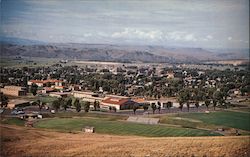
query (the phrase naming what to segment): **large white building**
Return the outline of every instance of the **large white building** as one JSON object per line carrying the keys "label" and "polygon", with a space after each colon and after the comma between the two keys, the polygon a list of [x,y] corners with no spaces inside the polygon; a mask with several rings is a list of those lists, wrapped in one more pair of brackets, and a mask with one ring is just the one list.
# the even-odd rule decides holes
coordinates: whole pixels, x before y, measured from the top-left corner
{"label": "large white building", "polygon": [[93,102],[97,101],[102,102],[100,101],[104,100],[104,97],[99,97],[99,95],[97,93],[91,92],[75,91],[73,91],[72,94],[75,98],[79,98],[83,100],[84,101]]}
{"label": "large white building", "polygon": [[56,87],[61,87],[63,85],[63,81],[59,80],[56,80],[51,79],[47,80],[29,80],[27,84],[30,85],[35,84],[39,87],[42,87],[47,85],[45,84],[50,84],[52,87],[52,85]]}

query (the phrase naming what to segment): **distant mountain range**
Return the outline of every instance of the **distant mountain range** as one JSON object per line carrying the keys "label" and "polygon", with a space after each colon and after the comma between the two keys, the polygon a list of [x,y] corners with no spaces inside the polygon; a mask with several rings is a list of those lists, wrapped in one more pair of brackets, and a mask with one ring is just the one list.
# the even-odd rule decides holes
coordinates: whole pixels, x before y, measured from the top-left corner
{"label": "distant mountain range", "polygon": [[235,50],[207,50],[200,48],[172,48],[161,46],[142,46],[122,45],[100,44],[80,44],[76,43],[58,44],[45,43],[43,42],[30,40],[13,38],[1,38],[1,56],[27,56],[34,57],[57,58],[85,60],[106,61],[129,62],[137,62],[174,63],[178,62],[185,63],[194,63],[204,61],[219,60],[242,59],[248,59],[249,55],[249,49]]}
{"label": "distant mountain range", "polygon": [[35,40],[24,39],[12,37],[6,37],[0,36],[0,41],[1,43],[10,44],[25,45],[37,45],[46,44],[46,42],[39,41]]}

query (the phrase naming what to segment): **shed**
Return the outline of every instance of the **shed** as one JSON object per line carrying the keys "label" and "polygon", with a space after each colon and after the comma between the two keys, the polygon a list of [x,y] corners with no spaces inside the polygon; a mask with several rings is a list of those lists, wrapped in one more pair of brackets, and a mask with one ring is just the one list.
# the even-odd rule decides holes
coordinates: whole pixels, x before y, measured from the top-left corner
{"label": "shed", "polygon": [[81,130],[87,133],[94,133],[95,132],[95,128],[90,126],[86,126]]}
{"label": "shed", "polygon": [[11,99],[8,103],[7,107],[11,109],[15,108],[16,107],[20,107],[29,106],[30,105],[30,101],[21,99]]}
{"label": "shed", "polygon": [[28,121],[25,123],[25,127],[33,127],[33,121]]}

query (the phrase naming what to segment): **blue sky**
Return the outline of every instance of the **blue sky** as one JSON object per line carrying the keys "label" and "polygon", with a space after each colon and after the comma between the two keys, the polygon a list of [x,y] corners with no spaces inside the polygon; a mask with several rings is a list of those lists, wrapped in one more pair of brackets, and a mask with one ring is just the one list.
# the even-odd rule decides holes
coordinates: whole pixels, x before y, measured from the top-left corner
{"label": "blue sky", "polygon": [[249,48],[249,0],[174,0],[138,1],[134,0],[128,1],[106,1],[60,0],[62,1],[48,0],[39,1],[37,0],[1,0],[1,36],[14,37],[44,41],[49,42],[61,42],[65,43],[69,42],[78,43],[98,43],[121,44],[135,44],[174,46],[212,48]]}

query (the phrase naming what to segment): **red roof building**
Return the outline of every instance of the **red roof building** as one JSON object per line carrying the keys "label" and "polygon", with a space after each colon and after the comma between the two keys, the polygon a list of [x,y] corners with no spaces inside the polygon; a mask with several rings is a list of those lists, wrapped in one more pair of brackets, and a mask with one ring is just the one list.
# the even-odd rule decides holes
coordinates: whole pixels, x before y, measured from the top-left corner
{"label": "red roof building", "polygon": [[115,107],[116,109],[117,110],[132,109],[134,104],[135,104],[135,102],[128,98],[121,98],[113,97],[109,97],[101,101],[100,107],[104,109],[109,109],[109,107]]}

